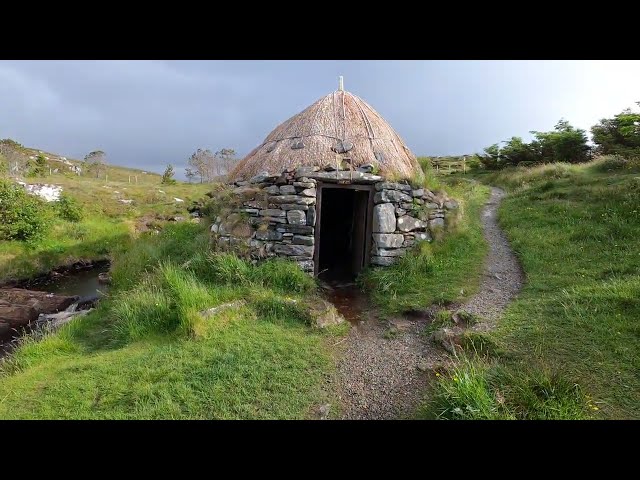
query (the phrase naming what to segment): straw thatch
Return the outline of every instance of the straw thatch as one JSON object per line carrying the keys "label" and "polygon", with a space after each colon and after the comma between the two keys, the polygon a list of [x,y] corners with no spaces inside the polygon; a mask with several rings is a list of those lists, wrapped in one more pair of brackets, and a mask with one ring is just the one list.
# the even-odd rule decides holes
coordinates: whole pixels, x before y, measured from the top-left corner
{"label": "straw thatch", "polygon": [[280,125],[268,135],[264,142],[247,155],[236,167],[231,174],[231,178],[247,178],[260,172],[279,173],[289,168],[304,166],[335,164],[340,157],[350,158],[353,168],[369,163],[378,167],[381,174],[409,177],[421,171],[415,156],[391,127],[373,108],[360,98],[346,91],[338,90],[322,98],[301,112]]}

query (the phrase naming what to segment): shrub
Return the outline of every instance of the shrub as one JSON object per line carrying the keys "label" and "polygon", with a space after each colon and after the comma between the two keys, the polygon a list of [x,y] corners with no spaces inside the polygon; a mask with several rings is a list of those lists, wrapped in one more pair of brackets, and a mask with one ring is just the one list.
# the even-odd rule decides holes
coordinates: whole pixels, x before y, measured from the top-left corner
{"label": "shrub", "polygon": [[173,167],[170,163],[166,168],[162,176],[161,184],[168,185],[173,185],[177,183],[177,181],[173,178],[175,174]]}
{"label": "shrub", "polygon": [[0,180],[0,239],[10,240],[35,241],[43,237],[49,223],[48,210],[47,206],[42,200],[35,196],[28,195],[23,188],[4,180]]}
{"label": "shrub", "polygon": [[58,214],[62,219],[72,222],[79,222],[83,217],[83,211],[81,205],[72,197],[66,194],[62,194],[56,204],[57,208]]}

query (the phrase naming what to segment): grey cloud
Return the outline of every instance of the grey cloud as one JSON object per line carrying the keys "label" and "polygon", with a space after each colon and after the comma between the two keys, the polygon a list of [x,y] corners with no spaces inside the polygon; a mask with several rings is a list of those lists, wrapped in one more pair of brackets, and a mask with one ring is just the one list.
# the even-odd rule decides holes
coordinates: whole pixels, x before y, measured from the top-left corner
{"label": "grey cloud", "polygon": [[24,144],[79,158],[95,147],[107,151],[110,162],[161,172],[166,164],[182,165],[196,148],[234,148],[241,156],[249,152],[278,124],[337,87],[337,75],[344,75],[346,88],[366,100],[390,122],[416,154],[436,155],[470,153],[513,135],[528,136],[528,131],[550,129],[561,116],[585,130],[599,118],[615,113],[638,99],[633,87],[640,81],[640,62],[480,61],[1,61],[0,66],[0,137],[12,137]]}

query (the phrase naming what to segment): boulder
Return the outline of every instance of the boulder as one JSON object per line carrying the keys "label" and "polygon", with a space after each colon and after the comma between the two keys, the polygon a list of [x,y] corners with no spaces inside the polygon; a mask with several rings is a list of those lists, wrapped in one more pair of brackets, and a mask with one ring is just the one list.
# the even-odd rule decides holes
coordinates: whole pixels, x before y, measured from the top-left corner
{"label": "boulder", "polygon": [[374,203],[393,202],[397,203],[402,202],[411,202],[413,197],[403,192],[396,190],[382,190],[375,194],[374,199]]}
{"label": "boulder", "polygon": [[299,234],[308,235],[314,233],[314,228],[310,226],[306,225],[296,225],[286,224],[284,225],[278,225],[277,231],[285,233]]}
{"label": "boulder", "polygon": [[273,181],[277,179],[279,175],[269,175],[269,173],[265,171],[256,175],[249,180],[250,185],[251,184],[255,184],[262,183],[266,181]]}
{"label": "boulder", "polygon": [[396,229],[396,224],[395,207],[389,203],[383,203],[375,206],[373,210],[373,232],[378,233],[393,233]]}
{"label": "boulder", "polygon": [[76,301],[78,297],[73,297],[57,295],[51,293],[15,288],[4,288],[0,290],[0,336],[9,337],[16,330],[26,326],[38,320],[40,314],[51,314],[63,311]]}
{"label": "boulder", "polygon": [[32,306],[24,305],[14,305],[10,306],[6,305],[0,305],[0,325],[4,325],[3,330],[17,329],[28,325],[38,319],[39,314],[37,309]]}
{"label": "boulder", "polygon": [[314,238],[313,236],[293,235],[292,242],[295,245],[314,245]]}
{"label": "boulder", "polygon": [[298,210],[290,210],[286,212],[287,219],[289,224],[294,225],[306,225],[306,216],[305,212]]}
{"label": "boulder", "polygon": [[56,313],[64,310],[77,300],[78,297],[57,295],[52,293],[16,288],[0,288],[0,305],[7,305],[16,306],[27,305],[32,306],[37,309],[38,314],[43,313]]}
{"label": "boulder", "polygon": [[426,228],[427,224],[419,219],[406,215],[397,219],[397,226],[399,231],[405,232],[414,231],[414,230]]}
{"label": "boulder", "polygon": [[269,202],[276,204],[306,204],[315,203],[315,198],[301,197],[297,195],[279,195],[270,197]]}
{"label": "boulder", "polygon": [[279,193],[283,195],[294,194],[296,193],[296,188],[292,185],[284,185],[279,187]]}
{"label": "boulder", "polygon": [[261,210],[259,213],[260,216],[271,217],[284,217],[286,216],[286,212],[280,209],[264,209],[266,210]]}
{"label": "boulder", "polygon": [[297,182],[293,182],[293,186],[296,187],[298,187],[304,189],[314,188],[317,186],[316,185],[315,181],[311,182],[312,181],[306,182],[301,182],[295,181]]}
{"label": "boulder", "polygon": [[306,211],[310,208],[308,205],[300,204],[301,205],[295,204],[281,204],[279,205],[280,209],[287,211],[288,210],[301,210]]}
{"label": "boulder", "polygon": [[339,324],[345,321],[344,317],[339,313],[333,304],[323,299],[317,297],[305,302],[305,303],[308,308],[312,326],[319,328],[324,328],[333,325]]}
{"label": "boulder", "polygon": [[295,245],[275,244],[273,250],[277,254],[282,255],[293,256],[312,257],[314,248],[313,246],[301,245]]}
{"label": "boulder", "polygon": [[375,185],[375,189],[378,191],[387,190],[398,190],[407,192],[411,192],[412,190],[411,186],[407,184],[398,183],[390,182],[380,182]]}
{"label": "boulder", "polygon": [[317,172],[305,175],[307,177],[328,182],[345,182],[349,183],[352,181],[359,183],[370,184],[380,182],[382,177],[368,173],[364,173],[359,171],[333,171],[331,172]]}
{"label": "boulder", "polygon": [[283,233],[272,230],[257,230],[255,237],[257,240],[272,241],[280,241],[283,237]]}
{"label": "boulder", "polygon": [[373,238],[378,248],[397,248],[402,246],[404,241],[404,236],[401,234],[373,234]]}
{"label": "boulder", "polygon": [[308,177],[318,171],[319,171],[319,167],[315,166],[304,166],[296,169],[295,173],[295,177],[297,178],[304,177]]}

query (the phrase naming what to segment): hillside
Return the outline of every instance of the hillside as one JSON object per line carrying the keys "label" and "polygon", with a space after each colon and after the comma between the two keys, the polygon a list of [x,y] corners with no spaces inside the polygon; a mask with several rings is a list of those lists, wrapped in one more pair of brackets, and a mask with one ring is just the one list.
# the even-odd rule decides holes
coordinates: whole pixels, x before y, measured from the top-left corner
{"label": "hillside", "polygon": [[82,165],[80,161],[34,148],[19,146],[10,150],[4,149],[0,162],[27,162],[38,155],[43,155],[47,163],[42,176],[13,175],[5,167],[4,175],[10,182],[21,181],[33,186],[45,184],[62,188],[63,194],[68,196],[79,204],[83,213],[82,221],[75,223],[52,217],[45,238],[35,244],[13,241],[5,241],[0,243],[0,284],[11,280],[22,279],[47,272],[54,268],[82,261],[98,260],[108,258],[115,249],[123,246],[143,232],[160,228],[169,221],[191,221],[187,208],[194,200],[200,199],[211,186],[206,184],[189,184],[179,181],[172,185],[161,185],[161,175],[139,169],[108,165],[98,179],[93,173],[81,171],[80,175],[75,168]]}
{"label": "hillside", "polygon": [[637,240],[640,224],[640,164],[617,157],[604,157],[591,162],[575,165],[560,163],[533,167],[514,167],[495,172],[476,173],[472,175],[483,183],[502,187],[509,192],[499,210],[499,220],[525,271],[526,283],[518,298],[508,307],[495,332],[482,339],[482,348],[489,358],[475,357],[473,350],[467,352],[470,358],[441,379],[435,398],[427,411],[427,417],[476,419],[485,418],[600,418],[619,419],[640,417],[638,325],[640,314],[640,259]]}

